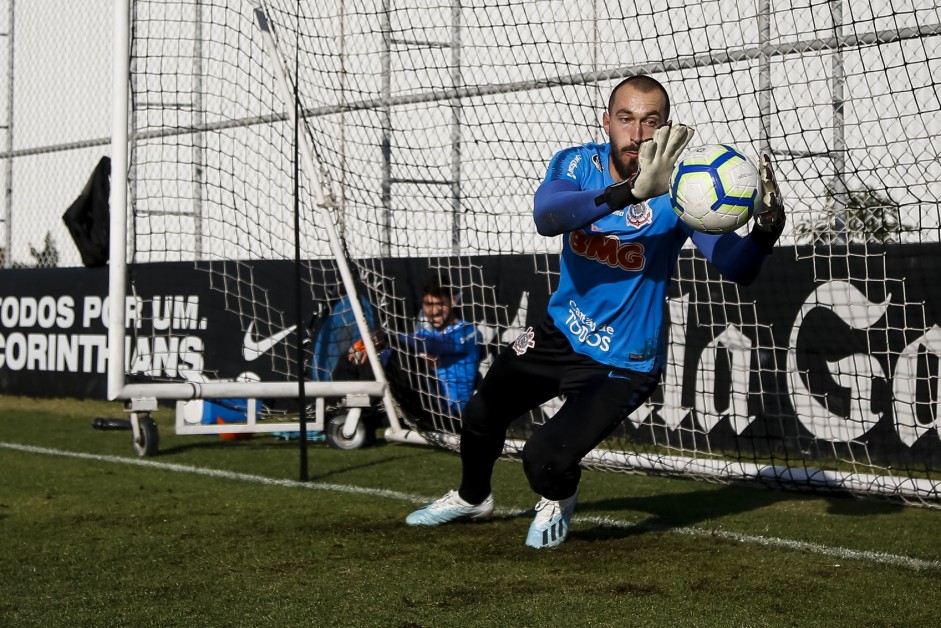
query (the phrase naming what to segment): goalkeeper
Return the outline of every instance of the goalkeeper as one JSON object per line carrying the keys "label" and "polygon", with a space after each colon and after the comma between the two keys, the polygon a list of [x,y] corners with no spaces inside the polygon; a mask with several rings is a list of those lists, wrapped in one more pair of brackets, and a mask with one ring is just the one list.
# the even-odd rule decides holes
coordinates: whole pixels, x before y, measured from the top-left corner
{"label": "goalkeeper", "polygon": [[[406,413],[420,419],[431,414],[460,419],[462,409],[473,394],[479,362],[481,337],[475,325],[459,317],[459,299],[452,288],[441,283],[438,277],[433,274],[423,286],[421,315],[417,329],[410,333],[397,335],[398,341],[405,351],[393,353],[391,369],[389,364],[386,369],[392,391],[401,402]],[[419,394],[409,381],[408,372],[418,373]],[[408,360],[408,364],[393,364],[397,360]]]}
{"label": "goalkeeper", "polygon": [[[399,351],[386,346],[385,334],[377,334],[375,340],[380,353],[380,359],[393,394],[407,415],[425,427],[432,428],[435,415],[459,420],[462,409],[473,393],[479,361],[481,337],[475,325],[458,317],[459,300],[450,286],[443,285],[437,276],[432,275],[423,286],[421,313],[416,330],[409,333],[395,335],[393,344]],[[358,340],[333,372],[333,381],[370,379],[372,375],[362,340]]]}
{"label": "goalkeeper", "polygon": [[515,418],[560,395],[566,398],[559,411],[535,429],[522,450],[523,469],[532,489],[540,496],[525,544],[538,549],[556,546],[565,541],[578,494],[581,460],[652,395],[659,382],[666,358],[664,313],[668,289],[681,248],[688,238],[725,278],[745,285],[754,280],[785,226],[784,209],[768,155],[761,158],[762,199],[750,234],[711,235],[693,231],[677,218],[668,195],[670,173],[694,133],[688,126],[670,124],[670,98],[662,85],[647,75],[626,78],[612,90],[602,123],[610,142],[565,148],[551,158],[546,177],[535,193],[534,219],[538,233],[548,237],[562,236],[559,285],[550,299],[547,314],[537,326],[529,328],[497,358],[464,410],[460,447],[462,473],[459,488],[407,516],[410,525],[436,525],[459,519],[485,519],[495,508],[490,482],[494,465],[503,450],[507,429]]}

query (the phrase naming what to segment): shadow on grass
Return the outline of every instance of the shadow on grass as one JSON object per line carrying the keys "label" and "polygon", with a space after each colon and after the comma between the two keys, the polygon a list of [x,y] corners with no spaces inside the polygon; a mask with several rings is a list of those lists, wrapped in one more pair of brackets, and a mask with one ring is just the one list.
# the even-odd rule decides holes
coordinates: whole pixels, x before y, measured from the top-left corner
{"label": "shadow on grass", "polygon": [[334,476],[346,474],[350,472],[365,469],[372,467],[386,465],[392,462],[398,463],[407,460],[412,460],[431,456],[434,452],[430,450],[417,450],[407,455],[397,455],[393,458],[384,458],[356,461],[358,463],[332,469],[327,472],[308,476],[311,482],[323,481]]}
{"label": "shadow on grass", "polygon": [[[318,468],[314,461],[318,455],[329,452],[349,460],[350,464],[338,466],[333,463],[329,471],[308,474],[307,482],[321,482],[335,476],[341,476],[350,472],[434,455],[437,451],[430,448],[418,447],[405,449],[393,446],[385,440],[380,439],[367,447],[352,451],[335,450],[324,441],[308,441],[307,446],[311,467]],[[226,440],[214,435],[208,435],[202,439],[179,443],[166,447],[161,446],[156,459],[192,452],[207,451],[278,451],[295,456],[299,454],[300,444],[297,439],[287,440],[264,436],[238,440]]]}
{"label": "shadow on grass", "polygon": [[[251,448],[252,450],[271,451],[275,450],[284,451],[290,450],[296,451],[300,448],[297,439],[289,440],[263,437],[234,440],[227,440],[214,435],[207,435],[204,440],[176,444],[169,447],[161,446],[159,454],[177,454],[189,451],[197,451],[209,449],[236,448]],[[311,450],[329,447],[325,442],[309,441],[308,446]],[[385,446],[385,443],[377,443],[371,447]]]}
{"label": "shadow on grass", "polygon": [[691,527],[701,523],[731,515],[739,514],[766,507],[782,502],[823,499],[827,502],[829,514],[845,516],[864,516],[894,513],[906,508],[903,504],[886,500],[861,499],[845,493],[814,494],[763,487],[729,485],[718,488],[695,489],[685,493],[666,493],[657,495],[579,502],[576,513],[586,515],[594,512],[630,511],[649,513],[649,517],[635,525],[622,527],[604,526],[582,532],[573,532],[574,535],[596,539],[629,537],[649,532]]}

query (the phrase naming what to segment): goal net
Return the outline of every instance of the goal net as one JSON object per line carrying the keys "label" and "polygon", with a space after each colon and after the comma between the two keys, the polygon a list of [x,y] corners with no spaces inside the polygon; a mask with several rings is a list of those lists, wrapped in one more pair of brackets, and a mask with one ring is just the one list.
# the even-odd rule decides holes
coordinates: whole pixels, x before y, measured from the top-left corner
{"label": "goal net", "polygon": [[[754,287],[741,288],[722,280],[693,247],[683,250],[669,298],[669,363],[656,395],[584,461],[591,468],[682,474],[719,481],[755,480],[776,485],[895,497],[929,506],[939,497],[939,296],[921,260],[938,259],[941,191],[939,101],[933,77],[941,71],[941,13],[934,2],[737,2],[717,0],[652,3],[351,1],[314,2],[215,0],[132,0],[131,11],[127,250],[129,294],[138,299],[126,377],[153,378],[164,329],[148,320],[148,300],[167,291],[146,284],[168,280],[159,263],[178,264],[185,281],[204,282],[238,323],[237,338],[272,338],[293,325],[292,295],[298,286],[305,318],[330,309],[349,291],[340,271],[346,262],[375,325],[395,333],[413,330],[420,312],[420,285],[433,273],[459,289],[462,317],[477,324],[483,340],[482,374],[495,354],[539,319],[558,276],[559,238],[540,238],[532,223],[533,194],[552,154],[564,147],[605,140],[600,119],[611,88],[626,76],[647,72],[665,84],[673,99],[672,119],[696,127],[695,143],[731,143],[748,154],[772,153],[788,209],[788,227]],[[283,342],[250,366],[266,380],[290,381],[299,375],[289,344]],[[559,407],[557,399],[513,424],[507,453]],[[460,421],[435,414],[428,440],[454,445]],[[237,359],[212,363],[201,361],[203,377],[232,378],[247,367]],[[300,273],[287,262],[300,258]]]}

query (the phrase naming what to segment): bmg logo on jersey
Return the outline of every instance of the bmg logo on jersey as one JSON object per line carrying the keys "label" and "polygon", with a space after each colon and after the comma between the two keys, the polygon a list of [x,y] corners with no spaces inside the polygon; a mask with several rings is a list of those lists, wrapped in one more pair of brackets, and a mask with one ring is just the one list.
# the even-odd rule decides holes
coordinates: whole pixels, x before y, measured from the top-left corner
{"label": "bmg logo on jersey", "polygon": [[569,301],[569,314],[565,323],[571,333],[576,337],[578,341],[590,347],[596,347],[605,352],[609,351],[612,336],[615,332],[611,326],[598,327],[594,320],[582,312],[574,301]]}
{"label": "bmg logo on jersey", "polygon": [[574,253],[583,257],[596,260],[612,268],[619,268],[629,271],[639,271],[645,267],[644,245],[637,242],[622,242],[615,235],[591,234],[581,230],[576,230],[569,233],[569,245]]}

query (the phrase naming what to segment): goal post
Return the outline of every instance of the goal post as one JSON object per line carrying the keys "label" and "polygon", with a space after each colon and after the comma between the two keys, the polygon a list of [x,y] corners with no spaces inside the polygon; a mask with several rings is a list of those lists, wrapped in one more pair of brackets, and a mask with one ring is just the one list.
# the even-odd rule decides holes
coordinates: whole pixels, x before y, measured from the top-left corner
{"label": "goal post", "polygon": [[112,130],[110,187],[109,210],[109,303],[107,397],[112,400],[122,397],[125,380],[124,340],[125,330],[123,303],[126,295],[126,263],[128,211],[127,190],[129,108],[130,2],[114,1],[114,36],[112,49],[114,57],[112,79]]}
{"label": "goal post", "polygon": [[[319,165],[314,156],[306,132],[296,119],[296,107],[286,106],[286,114],[292,128],[296,129],[294,153],[300,156],[315,210],[321,214],[320,227],[326,235],[329,251],[338,275],[338,289],[347,295],[353,323],[364,345],[375,381],[306,381],[299,384],[291,381],[261,381],[255,376],[208,380],[202,376],[181,381],[150,381],[146,383],[128,383],[127,378],[127,321],[128,252],[128,238],[135,217],[128,210],[129,187],[127,174],[129,170],[128,148],[133,139],[128,117],[130,77],[127,64],[116,61],[113,79],[113,125],[110,234],[108,369],[107,398],[131,401],[143,402],[139,407],[149,409],[155,407],[152,400],[222,399],[231,398],[261,399],[298,398],[300,384],[308,397],[317,399],[314,425],[323,431],[323,398],[363,395],[381,399],[393,433],[401,429],[395,404],[388,389],[370,328],[332,218],[328,213],[331,208],[331,195],[319,176]],[[264,9],[256,6],[254,14],[263,44],[262,50],[267,55],[283,102],[291,103],[295,97]],[[129,9],[133,2],[116,0],[114,54],[116,60],[130,59],[129,28],[119,28],[124,24],[131,25]],[[295,427],[293,422],[269,421],[263,425],[257,422],[254,410],[247,406],[248,425],[226,425],[226,432],[281,431]],[[185,426],[190,433],[217,433],[218,427]],[[296,186],[293,193],[301,193]]]}
{"label": "goal post", "polygon": [[[322,372],[300,373],[279,339],[294,334],[285,295],[296,287],[284,271],[297,243],[303,270],[299,285],[308,312],[329,311],[345,295],[359,336],[379,325],[394,340],[421,323],[420,286],[430,273],[456,287],[462,317],[475,323],[483,341],[480,372],[542,314],[558,278],[559,239],[538,237],[532,223],[532,197],[553,154],[564,147],[606,141],[600,120],[610,89],[625,77],[646,72],[664,83],[672,97],[672,119],[696,127],[695,143],[731,143],[749,156],[771,152],[789,213],[786,230],[755,284],[744,288],[723,280],[690,244],[682,250],[667,300],[669,361],[655,395],[584,460],[587,467],[890,497],[928,506],[941,506],[941,340],[941,299],[926,261],[941,254],[940,103],[932,79],[941,69],[941,10],[932,2],[887,2],[877,7],[833,0],[819,4],[713,0],[661,8],[655,3],[571,3],[504,0],[486,4],[408,0],[309,2],[266,0],[259,5],[271,29],[260,28],[257,2],[235,0],[117,1],[116,24],[128,24],[125,76],[115,75],[115,103],[129,103],[122,121],[116,107],[113,185],[128,184],[112,205],[112,296],[109,396],[200,397],[279,393],[289,397],[300,374],[314,395],[332,385]],[[555,413],[559,399],[513,422],[506,454],[515,457],[524,439]],[[460,419],[436,414],[420,440],[453,449],[459,441]],[[232,329],[231,339],[210,340],[213,307]],[[388,398],[373,347],[374,379],[367,392]],[[596,243],[598,259],[617,264],[617,254]],[[179,270],[180,280],[168,286],[164,264]],[[413,440],[406,424],[389,439]],[[244,381],[244,371],[258,373],[261,381]],[[415,365],[413,381],[430,373]]]}
{"label": "goal post", "polygon": [[[324,193],[332,183],[320,174],[320,165],[314,154],[307,131],[298,118],[299,107],[295,82],[290,80],[275,39],[272,26],[263,7],[257,4],[254,13],[264,44],[264,49],[271,61],[277,84],[285,102],[293,102],[294,106],[289,108],[289,120],[296,133],[297,150],[312,193],[315,197],[314,206],[322,216],[318,222],[326,234],[331,252],[342,282],[343,289],[350,298],[349,303],[358,332],[362,340],[375,381],[384,387],[382,395],[384,409],[394,431],[399,426],[395,402],[388,387],[374,339],[363,311],[341,241],[332,218],[327,212],[336,209],[332,194]],[[368,395],[368,388],[360,391]]]}

